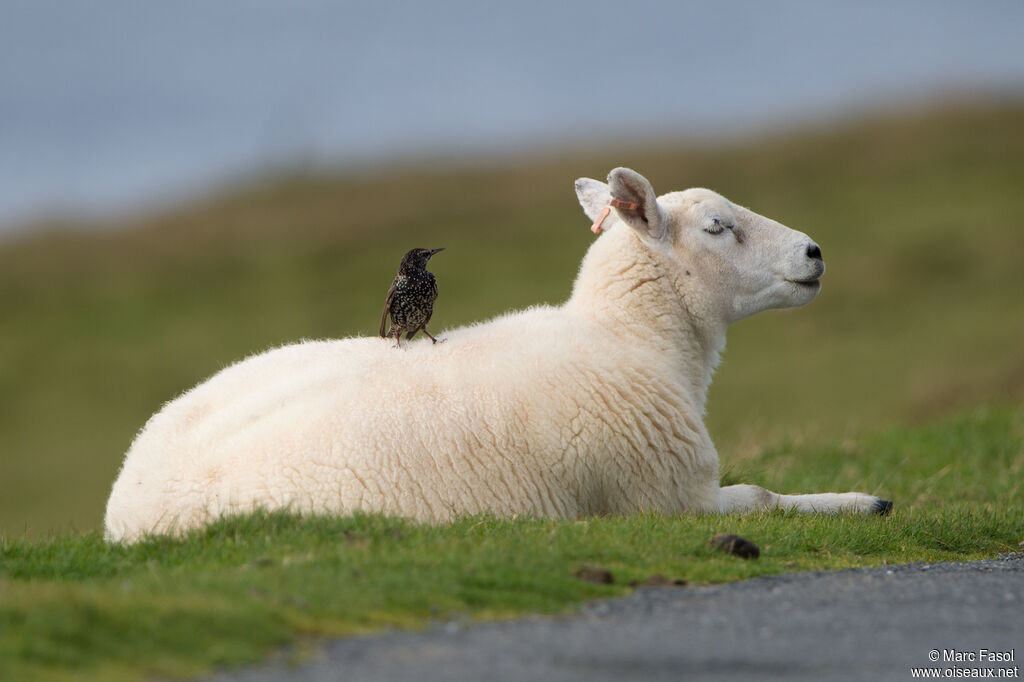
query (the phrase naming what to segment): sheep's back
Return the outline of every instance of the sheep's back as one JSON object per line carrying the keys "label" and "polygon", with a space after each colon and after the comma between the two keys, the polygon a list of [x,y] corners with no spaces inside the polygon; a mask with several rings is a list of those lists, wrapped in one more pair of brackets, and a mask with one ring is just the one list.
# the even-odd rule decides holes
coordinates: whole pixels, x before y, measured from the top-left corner
{"label": "sheep's back", "polygon": [[571,500],[546,485],[544,471],[564,464],[544,460],[559,455],[563,421],[560,376],[579,349],[578,332],[551,308],[539,308],[445,333],[446,343],[434,345],[425,339],[394,348],[390,340],[367,338],[304,342],[263,352],[228,367],[166,405],[144,427],[129,450],[108,504],[107,525],[111,537],[198,525],[221,513],[265,507],[327,512],[380,511],[434,520],[474,511],[516,512],[527,510],[554,515],[572,514]]}

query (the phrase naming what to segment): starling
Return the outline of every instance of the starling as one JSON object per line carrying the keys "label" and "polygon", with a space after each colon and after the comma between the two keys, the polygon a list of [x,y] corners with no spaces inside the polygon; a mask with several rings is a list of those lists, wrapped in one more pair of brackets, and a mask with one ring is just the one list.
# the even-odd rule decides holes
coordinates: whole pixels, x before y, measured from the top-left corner
{"label": "starling", "polygon": [[[403,256],[397,274],[388,291],[380,323],[380,337],[395,337],[396,347],[400,347],[400,336],[404,331],[407,339],[412,339],[419,330],[423,330],[436,344],[438,340],[425,329],[431,318],[434,302],[438,294],[438,288],[434,275],[426,270],[427,261],[442,248],[432,250],[417,248],[411,250]],[[385,333],[387,318],[391,315],[391,328]]]}

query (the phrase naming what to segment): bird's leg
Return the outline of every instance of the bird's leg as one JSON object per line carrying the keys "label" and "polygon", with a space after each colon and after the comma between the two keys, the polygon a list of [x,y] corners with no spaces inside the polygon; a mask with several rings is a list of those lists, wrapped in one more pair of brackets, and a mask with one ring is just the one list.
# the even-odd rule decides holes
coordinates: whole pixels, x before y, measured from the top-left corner
{"label": "bird's leg", "polygon": [[394,334],[395,344],[394,348],[400,348],[401,331],[400,330],[396,330]]}
{"label": "bird's leg", "polygon": [[427,330],[425,326],[423,326],[422,329],[423,331],[432,341],[435,344],[439,342],[444,342],[444,339],[439,340],[431,335]]}

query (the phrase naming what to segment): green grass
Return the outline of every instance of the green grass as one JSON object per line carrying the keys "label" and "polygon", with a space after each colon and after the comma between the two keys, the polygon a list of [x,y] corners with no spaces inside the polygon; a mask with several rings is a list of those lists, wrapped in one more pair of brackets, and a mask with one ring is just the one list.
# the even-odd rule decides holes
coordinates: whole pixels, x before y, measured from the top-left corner
{"label": "green grass", "polygon": [[[1024,502],[1020,488],[1024,466],[1024,408],[976,410],[918,427],[891,428],[839,443],[773,447],[744,461],[744,469],[729,471],[726,478],[768,485],[785,492],[860,489],[884,495],[897,503],[891,517],[815,516],[773,512],[718,516],[643,515],[564,521],[470,517],[441,527],[370,515],[340,518],[264,514],[228,519],[181,539],[154,538],[130,547],[105,545],[97,531],[81,535],[63,533],[44,539],[0,540],[0,679],[136,680],[144,676],[190,676],[217,667],[256,661],[287,644],[298,661],[315,647],[316,638],[396,627],[421,627],[435,620],[494,618],[531,612],[562,613],[584,600],[629,593],[631,584],[656,575],[698,583],[735,580],[763,574],[908,562],[975,559],[1017,549],[1024,536]],[[761,558],[746,561],[712,550],[707,540],[718,532],[738,533],[760,545]],[[573,575],[583,565],[598,565],[614,575],[610,585],[588,583]]]}

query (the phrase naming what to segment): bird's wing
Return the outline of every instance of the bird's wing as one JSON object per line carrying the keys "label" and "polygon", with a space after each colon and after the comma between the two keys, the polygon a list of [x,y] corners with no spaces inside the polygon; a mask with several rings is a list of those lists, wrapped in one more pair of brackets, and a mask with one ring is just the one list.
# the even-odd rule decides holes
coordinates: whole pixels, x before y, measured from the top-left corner
{"label": "bird's wing", "polygon": [[386,329],[387,321],[396,287],[396,283],[393,282],[387,293],[387,294],[383,309],[380,323],[379,334],[382,337],[386,337]]}

